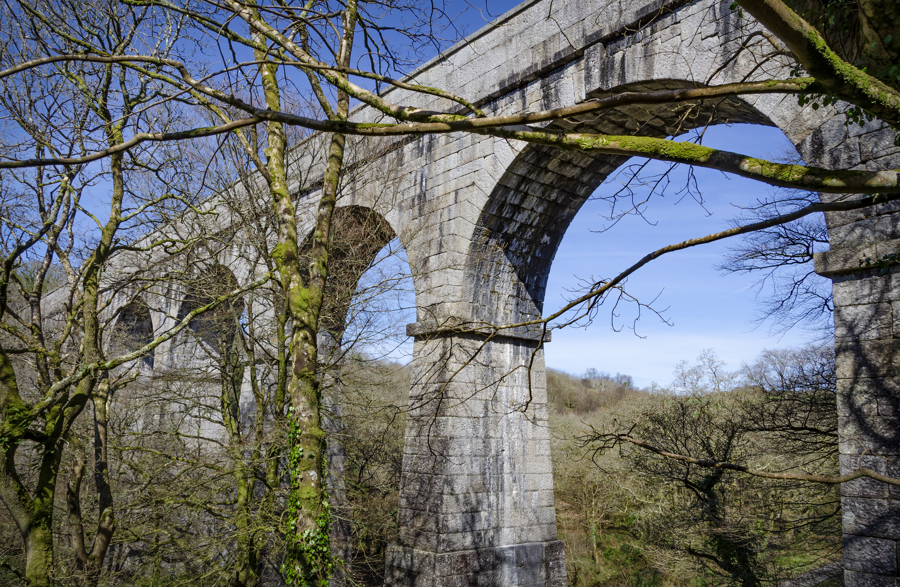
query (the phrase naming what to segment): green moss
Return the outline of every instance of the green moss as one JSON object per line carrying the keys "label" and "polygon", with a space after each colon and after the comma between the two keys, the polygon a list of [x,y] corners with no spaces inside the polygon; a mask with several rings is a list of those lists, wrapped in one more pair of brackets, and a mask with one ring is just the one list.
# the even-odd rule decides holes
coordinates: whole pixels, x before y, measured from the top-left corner
{"label": "green moss", "polygon": [[764,159],[750,158],[746,158],[745,163],[742,164],[742,168],[749,170],[755,168],[759,169],[760,174],[768,178],[784,182],[799,182],[811,171],[806,167],[798,165],[780,164],[771,162]]}
{"label": "green moss", "polygon": [[327,275],[327,252],[323,251],[322,255],[317,259],[311,262],[309,266],[311,276],[312,275],[318,275],[322,276]]}
{"label": "green moss", "polygon": [[309,309],[311,296],[308,288],[298,285],[292,287],[288,295],[289,303],[291,310],[295,313],[304,313]]}
{"label": "green moss", "polygon": [[816,53],[828,63],[830,67],[843,81],[852,88],[851,93],[860,92],[876,105],[893,110],[896,117],[900,112],[900,96],[880,81],[848,63],[830,49],[825,41],[818,32],[813,29],[808,32],[807,39]]}
{"label": "green moss", "polygon": [[283,266],[286,260],[286,257],[288,257],[287,252],[289,249],[286,243],[280,242],[273,248],[270,254],[271,258],[275,261],[278,266]]}
{"label": "green moss", "polygon": [[295,489],[294,492],[294,498],[300,502],[304,502],[308,504],[318,505],[318,492],[313,486],[303,486]]}
{"label": "green moss", "polygon": [[[801,90],[807,89],[816,83],[815,78],[809,77],[799,78],[792,80],[797,86]],[[766,80],[762,83],[768,87],[774,87],[778,86],[783,83],[783,80],[774,79],[770,80]]]}
{"label": "green moss", "polygon": [[716,150],[689,142],[679,142],[643,137],[625,137],[615,141],[622,147],[627,149],[641,152],[652,158],[659,158],[674,159],[684,162],[695,162],[700,163],[708,161],[711,155],[716,154]]}
{"label": "green moss", "polygon": [[[684,142],[678,142],[648,137],[586,137],[582,136],[571,139],[561,139],[565,142],[575,141],[573,146],[585,151],[607,148],[621,149],[631,151],[640,156],[667,159],[688,163],[702,163],[708,161],[717,151],[713,149],[692,143]],[[536,136],[534,137],[548,141],[560,142],[556,135],[545,133],[543,137]],[[533,136],[538,133],[529,133]]]}

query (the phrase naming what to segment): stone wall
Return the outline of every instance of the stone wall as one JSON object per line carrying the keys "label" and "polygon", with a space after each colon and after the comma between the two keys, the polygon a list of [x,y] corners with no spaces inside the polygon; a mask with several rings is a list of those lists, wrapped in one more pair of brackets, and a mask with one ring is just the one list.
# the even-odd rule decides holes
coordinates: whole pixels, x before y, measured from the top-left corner
{"label": "stone wall", "polygon": [[[539,329],[523,327],[498,331],[493,327],[541,317],[546,282],[555,252],[572,218],[593,190],[624,162],[618,157],[566,152],[473,134],[453,133],[366,143],[355,161],[369,170],[350,179],[337,205],[376,209],[406,248],[417,295],[417,322],[407,329],[415,339],[412,383],[400,507],[400,538],[388,557],[388,585],[564,585],[566,578],[564,556],[556,534],[542,345],[548,342]],[[412,73],[412,81],[457,93],[495,115],[575,104],[623,90],[686,87],[788,76],[792,64],[774,50],[754,22],[729,8],[730,1],[529,0]],[[898,371],[894,311],[900,302],[896,285],[897,224],[892,208],[875,215],[864,212],[828,215],[832,251],[817,260],[817,270],[835,278],[836,327],[841,408],[841,463],[844,471],[863,465],[896,475]],[[778,126],[810,164],[898,167],[894,149],[874,127],[846,127],[836,108],[801,108],[793,96],[770,95],[667,107],[628,107],[554,123],[556,129],[666,137],[709,124],[744,122]],[[898,565],[896,492],[866,480],[844,486],[847,585],[894,585]],[[316,177],[321,171],[321,153],[311,141],[295,149],[291,167],[302,226],[311,228],[318,196]],[[394,89],[385,94],[395,103],[424,108],[452,108],[447,100]],[[383,117],[367,107],[354,111],[354,120],[375,122]]]}
{"label": "stone wall", "polygon": [[[841,473],[848,473],[862,467],[897,478],[900,474],[900,302],[900,230],[896,211],[900,208],[895,204],[871,209],[826,215],[831,250],[816,256],[816,272],[833,279],[835,334]],[[845,583],[848,587],[872,587],[895,586],[900,575],[900,488],[863,478],[842,485]],[[871,128],[861,129],[849,136],[838,125],[830,125],[811,137],[809,158],[816,158],[826,164],[874,168],[900,168],[900,155],[893,145],[892,134]],[[840,144],[840,149],[821,151],[817,145]]]}

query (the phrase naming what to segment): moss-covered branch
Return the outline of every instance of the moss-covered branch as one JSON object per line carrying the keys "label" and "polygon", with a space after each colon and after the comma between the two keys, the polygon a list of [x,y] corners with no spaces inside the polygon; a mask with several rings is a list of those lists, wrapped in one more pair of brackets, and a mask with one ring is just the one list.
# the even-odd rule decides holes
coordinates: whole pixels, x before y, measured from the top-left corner
{"label": "moss-covered branch", "polygon": [[856,67],[844,59],[833,50],[819,31],[780,0],[737,0],[740,5],[786,45],[806,71],[822,85],[827,93],[861,107],[895,128],[900,128],[900,92],[863,70]]}
{"label": "moss-covered branch", "polygon": [[602,135],[575,133],[559,133],[528,128],[524,129],[493,129],[484,133],[502,137],[573,150],[631,157],[641,157],[714,169],[781,187],[832,193],[900,193],[900,170],[877,171],[835,170],[800,165],[776,163],[763,159],[715,149],[693,143],[647,137]]}

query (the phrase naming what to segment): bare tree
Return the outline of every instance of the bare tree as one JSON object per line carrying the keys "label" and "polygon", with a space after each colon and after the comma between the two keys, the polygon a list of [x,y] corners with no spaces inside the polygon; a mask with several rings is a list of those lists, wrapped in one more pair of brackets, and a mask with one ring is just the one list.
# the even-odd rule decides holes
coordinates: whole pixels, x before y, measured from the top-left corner
{"label": "bare tree", "polygon": [[[900,125],[900,103],[895,70],[896,42],[883,32],[897,29],[891,1],[871,0],[850,11],[860,23],[851,36],[830,28],[829,4],[816,4],[810,23],[778,0],[739,0],[734,9],[748,12],[773,34],[773,46],[792,57],[808,76],[698,88],[628,93],[545,111],[489,117],[463,97],[388,77],[397,61],[383,37],[391,26],[380,20],[385,9],[404,10],[419,17],[417,27],[405,29],[406,38],[428,41],[435,18],[412,2],[310,2],[299,7],[239,2],[182,4],[152,0],[133,0],[97,14],[113,21],[124,42],[112,46],[88,29],[71,31],[63,16],[81,8],[64,3],[10,3],[8,20],[38,29],[45,41],[24,43],[0,74],[11,86],[24,87],[23,76],[53,70],[50,83],[68,83],[75,67],[104,72],[102,80],[136,79],[142,98],[132,103],[133,90],[121,103],[142,122],[126,137],[121,128],[131,117],[93,112],[102,121],[106,139],[70,143],[78,148],[47,150],[39,140],[29,152],[8,148],[0,169],[74,169],[101,159],[108,160],[114,182],[139,146],[229,134],[237,139],[268,189],[269,203],[277,224],[277,245],[270,250],[284,294],[290,330],[287,340],[291,364],[288,381],[291,493],[288,524],[294,538],[283,570],[293,583],[323,583],[332,570],[328,541],[329,514],[323,488],[325,435],[322,424],[317,337],[326,297],[331,235],[349,135],[372,137],[413,136],[434,133],[471,132],[583,152],[644,157],[717,169],[784,187],[825,192],[875,195],[806,206],[791,212],[660,249],[613,278],[597,282],[560,311],[528,323],[491,325],[497,330],[548,323],[574,307],[589,315],[601,300],[618,291],[625,277],[662,255],[693,246],[775,227],[817,212],[873,206],[896,198],[900,191],[896,173],[844,169],[832,170],[760,160],[699,145],[655,138],[577,133],[541,129],[537,124],[571,116],[597,114],[627,104],[671,104],[769,93],[798,94],[802,100],[847,101],[853,121],[873,117],[894,128]],[[289,187],[287,127],[325,132],[321,196],[317,202],[307,265],[303,267],[295,201]],[[213,68],[171,41],[188,23],[195,39],[219,38],[236,55],[252,52],[252,61]],[[453,107],[436,113],[398,104],[351,81],[359,78],[448,99]],[[120,219],[100,227],[100,248],[80,267],[88,267],[82,286],[84,299],[94,298],[100,277],[90,272],[91,262],[107,259]],[[372,125],[348,120],[351,97],[396,121]],[[201,108],[202,116],[165,116],[162,123],[139,116],[152,106],[166,110],[176,104]],[[89,364],[99,364],[100,348],[95,327],[84,304],[84,333]],[[301,83],[316,114],[286,104],[284,87]],[[371,58],[369,70],[354,69],[353,51],[362,44]],[[96,368],[75,377],[89,396],[97,385]],[[131,43],[136,38],[160,38],[166,50]],[[121,21],[119,10],[142,20]],[[119,102],[100,102],[95,111]]]}
{"label": "bare tree", "polygon": [[[691,556],[699,566],[711,569],[727,583],[750,587],[784,579],[780,553],[805,552],[825,561],[839,551],[840,499],[836,484],[824,491],[803,475],[833,476],[837,471],[837,420],[833,357],[830,349],[809,347],[801,350],[764,353],[754,364],[745,367],[743,374],[724,371],[724,366],[710,351],[703,354],[696,365],[681,364],[676,370],[675,394],[661,397],[625,432],[595,432],[584,439],[593,451],[601,452],[620,445],[632,470],[642,476],[650,487],[662,488],[651,499],[669,505],[642,517],[641,529],[648,540],[674,552]],[[735,464],[773,475],[739,475],[713,463]]]}
{"label": "bare tree", "polygon": [[[285,550],[283,518],[288,496],[289,472],[286,461],[290,316],[285,310],[284,291],[277,278],[239,297],[232,297],[207,312],[195,315],[170,343],[165,361],[117,394],[117,410],[123,414],[111,431],[118,470],[112,477],[113,492],[120,499],[119,534],[109,572],[110,580],[177,572],[176,579],[230,585],[257,585],[261,580],[276,581]],[[394,287],[398,278],[389,268],[360,284],[361,273],[391,264],[390,254],[375,255],[394,237],[391,228],[373,211],[352,206],[337,208],[328,257],[336,278],[328,281],[320,328],[330,341],[316,370],[323,390],[323,424],[329,432],[327,490],[334,517],[330,534],[335,569],[331,584],[350,574],[353,554],[349,547],[351,518],[345,494],[341,444],[349,439],[342,429],[343,381],[349,356],[357,357],[370,339],[385,337],[383,316],[376,312],[371,297]],[[278,274],[269,252],[277,239],[277,226],[270,211],[268,196],[248,173],[233,182],[232,166],[247,160],[239,157],[213,162],[207,181],[217,189],[216,216],[207,218],[201,239],[161,264],[170,293],[155,292],[156,306],[165,306],[172,320],[182,323],[197,310],[259,275]],[[140,323],[134,303],[120,312],[121,327]],[[155,235],[165,235],[184,230],[177,225],[157,225]],[[362,167],[354,171],[370,178],[385,171]],[[223,146],[242,153],[235,140]],[[301,143],[293,156],[305,146],[314,150],[316,143]],[[240,223],[222,222],[222,218],[242,218]],[[309,243],[302,244],[301,253],[307,259]],[[140,328],[130,328],[131,337],[140,336]]]}
{"label": "bare tree", "polygon": [[[192,312],[179,326],[150,334],[135,322],[136,306],[121,303],[154,281],[148,274],[139,277],[143,257],[165,256],[188,244],[178,239],[142,242],[143,226],[174,214],[191,215],[194,211],[190,185],[171,161],[191,158],[172,144],[116,153],[101,165],[59,164],[5,172],[3,176],[3,262],[0,277],[0,318],[4,327],[0,356],[4,371],[0,388],[4,464],[0,476],[0,495],[22,537],[25,557],[24,569],[13,570],[30,585],[50,585],[62,570],[54,564],[54,500],[68,446],[73,449],[65,500],[75,576],[84,584],[96,583],[117,525],[109,474],[109,401],[115,387],[134,377],[123,372],[187,325],[196,316],[229,300],[234,292],[227,292]],[[2,100],[5,126],[15,131],[6,136],[5,153],[63,156],[124,144],[127,134],[146,127],[146,104],[156,92],[149,80],[108,65],[67,63],[29,70],[26,83],[13,85],[5,78]],[[75,5],[42,5],[28,18],[4,5],[2,21],[7,47],[2,57],[7,66],[30,58],[35,52],[69,50],[67,40],[44,33],[63,24]],[[166,29],[174,23],[153,21],[145,9],[99,5],[76,26],[78,37],[107,45],[115,55],[148,48],[134,34],[141,27]],[[90,462],[97,497],[95,518],[81,507],[86,461]],[[122,315],[134,345],[119,354],[107,344]],[[90,404],[94,423],[88,449],[75,423]],[[107,273],[115,257],[131,259],[133,273]],[[152,110],[155,125],[173,121],[173,111]],[[178,38],[167,34],[164,45],[150,48],[164,54]]]}

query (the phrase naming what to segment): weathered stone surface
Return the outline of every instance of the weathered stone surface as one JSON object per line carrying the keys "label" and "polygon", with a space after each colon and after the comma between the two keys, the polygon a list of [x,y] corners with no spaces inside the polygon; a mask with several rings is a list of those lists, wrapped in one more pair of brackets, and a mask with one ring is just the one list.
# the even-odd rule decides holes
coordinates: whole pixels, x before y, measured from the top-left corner
{"label": "weathered stone surface", "polygon": [[863,536],[895,540],[900,539],[900,504],[894,500],[888,499],[858,498],[843,497],[842,502],[845,538],[849,535],[856,536]]}
{"label": "weathered stone surface", "polygon": [[[387,585],[565,586],[565,555],[556,533],[542,344],[549,342],[534,326],[518,326],[492,338],[493,326],[524,323],[542,316],[545,289],[554,254],[573,217],[593,191],[625,162],[622,158],[566,151],[485,136],[456,133],[367,143],[365,154],[382,153],[368,163],[381,173],[349,173],[338,210],[359,207],[377,211],[405,246],[415,281],[417,316],[407,333],[415,338],[399,514],[399,540],[389,551]],[[489,113],[500,114],[565,106],[627,90],[668,89],[790,76],[791,64],[786,58],[754,59],[768,45],[757,24],[729,8],[730,0],[642,0],[628,3],[599,0],[530,0],[414,71],[415,82],[460,94]],[[900,204],[826,216],[832,250],[816,256],[816,270],[834,279],[835,319],[842,472],[863,466],[896,473],[900,403],[900,267],[890,259],[900,251]],[[667,137],[709,124],[744,122],[778,126],[810,165],[898,169],[900,161],[891,133],[873,124],[848,126],[836,107],[800,107],[795,96],[768,95],[671,106],[630,106],[541,126],[551,129]],[[895,585],[896,551],[891,559],[890,541],[898,539],[898,490],[861,479],[843,487],[845,537],[848,545],[847,585]],[[385,95],[396,104],[424,108],[456,108],[446,100],[392,88]],[[166,290],[152,315],[154,329],[171,326],[184,292]],[[180,340],[157,349],[156,368],[191,360],[195,353]],[[260,272],[258,267],[235,261],[240,255],[225,248],[219,257],[242,284]],[[298,219],[307,232],[313,225],[319,194],[314,188],[297,201]],[[291,167],[292,177],[316,178],[322,163],[300,155]],[[355,110],[353,120],[376,121],[384,117],[368,107]],[[436,328],[450,323],[480,325],[469,333]],[[239,217],[218,221],[239,226]]]}
{"label": "weathered stone surface", "polygon": [[862,571],[882,575],[895,575],[897,571],[896,545],[893,540],[866,537],[848,536],[844,536],[844,557],[845,569],[853,571]]}
{"label": "weathered stone surface", "polygon": [[[840,454],[841,473],[846,474],[861,468],[867,468],[880,474],[900,479],[900,464],[883,456]],[[841,494],[845,497],[861,497],[883,499],[896,499],[900,494],[900,487],[890,485],[868,478],[863,477],[841,485]]]}
{"label": "weathered stone surface", "polygon": [[462,586],[508,585],[514,587],[566,587],[566,578],[563,543],[557,540],[543,542],[521,543],[512,546],[494,547],[465,548],[446,553],[436,553],[403,546],[391,546],[388,552],[388,575],[386,579],[390,584],[411,585],[428,585],[453,587]]}
{"label": "weathered stone surface", "polygon": [[894,577],[876,574],[862,571],[858,572],[846,570],[844,577],[844,583],[845,587],[900,587],[900,580]]}

